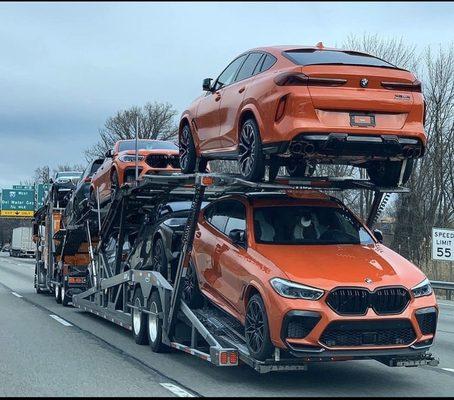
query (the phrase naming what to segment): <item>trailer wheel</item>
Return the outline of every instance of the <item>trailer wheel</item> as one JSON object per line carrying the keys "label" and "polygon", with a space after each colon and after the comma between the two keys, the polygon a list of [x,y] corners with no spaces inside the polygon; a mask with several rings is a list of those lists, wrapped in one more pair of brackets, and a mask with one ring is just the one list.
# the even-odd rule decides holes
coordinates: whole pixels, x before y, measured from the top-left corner
{"label": "trailer wheel", "polygon": [[[132,321],[132,330],[134,339],[137,344],[143,345],[148,343],[147,328],[147,315],[138,309],[133,307],[131,315]],[[140,286],[134,291],[133,302],[133,306],[141,308],[144,306],[144,300]]]}
{"label": "trailer wheel", "polygon": [[190,261],[188,270],[184,279],[183,284],[182,298],[190,308],[200,308],[203,304],[203,298],[200,290],[196,272],[195,267],[192,261]]}
{"label": "trailer wheel", "polygon": [[247,346],[252,356],[257,359],[263,361],[271,356],[273,349],[273,345],[270,338],[268,320],[264,303],[260,295],[256,294],[251,297],[248,303],[247,307],[245,325],[245,334]]}
{"label": "trailer wheel", "polygon": [[170,348],[162,342],[162,330],[163,322],[159,315],[162,311],[162,306],[160,297],[158,291],[154,290],[151,295],[148,319],[148,338],[150,346],[153,352],[158,353],[166,352],[170,350]]}
{"label": "trailer wheel", "polygon": [[71,299],[66,293],[66,289],[64,281],[61,287],[61,302],[64,307],[67,307],[69,304],[71,300]]}
{"label": "trailer wheel", "polygon": [[62,302],[61,289],[59,285],[55,285],[54,291],[55,299],[58,304],[61,304]]}

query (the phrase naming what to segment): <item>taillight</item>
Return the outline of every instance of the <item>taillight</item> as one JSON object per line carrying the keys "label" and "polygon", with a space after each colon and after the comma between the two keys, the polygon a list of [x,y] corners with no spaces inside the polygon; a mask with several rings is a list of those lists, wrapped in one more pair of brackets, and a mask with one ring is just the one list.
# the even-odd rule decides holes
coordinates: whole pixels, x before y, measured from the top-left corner
{"label": "taillight", "polygon": [[417,92],[421,93],[422,92],[421,83],[419,80],[415,80],[415,81],[411,83],[393,82],[381,82],[382,87],[386,88],[384,89],[406,91]]}
{"label": "taillight", "polygon": [[286,95],[280,98],[276,111],[275,118],[275,120],[276,122],[280,120],[284,115],[286,103],[288,95]]}
{"label": "taillight", "polygon": [[340,86],[344,85],[348,81],[345,79],[328,78],[314,77],[310,77],[302,73],[288,72],[279,75],[274,79],[275,83],[279,86]]}

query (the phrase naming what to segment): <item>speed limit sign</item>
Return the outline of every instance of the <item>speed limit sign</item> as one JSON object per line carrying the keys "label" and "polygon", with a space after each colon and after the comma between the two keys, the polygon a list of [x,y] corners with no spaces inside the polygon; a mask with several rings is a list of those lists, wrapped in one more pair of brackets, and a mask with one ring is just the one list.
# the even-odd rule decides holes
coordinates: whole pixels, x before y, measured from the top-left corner
{"label": "speed limit sign", "polygon": [[454,261],[454,230],[450,229],[434,228],[432,230],[432,259],[435,260],[450,261]]}

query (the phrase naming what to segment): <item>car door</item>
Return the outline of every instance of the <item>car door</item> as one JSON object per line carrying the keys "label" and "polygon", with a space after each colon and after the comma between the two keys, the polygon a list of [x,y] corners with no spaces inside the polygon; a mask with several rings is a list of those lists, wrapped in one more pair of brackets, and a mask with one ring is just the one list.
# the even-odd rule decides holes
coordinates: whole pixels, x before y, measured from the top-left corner
{"label": "car door", "polygon": [[257,65],[264,55],[259,52],[250,52],[237,73],[232,83],[224,88],[220,89],[220,96],[219,119],[220,129],[219,131],[220,145],[225,150],[229,149],[234,150],[237,148],[237,124],[239,112],[241,111],[243,100],[247,92],[248,87],[253,81],[253,77],[258,71]]}
{"label": "car door", "polygon": [[[98,190],[99,192],[99,199],[102,203],[110,194],[110,170],[112,163],[112,158],[106,157],[104,161],[98,170],[93,177],[93,182],[95,187],[95,191]],[[109,187],[107,187],[107,183],[109,183]],[[98,193],[95,194],[98,195]]]}
{"label": "car door", "polygon": [[212,91],[206,93],[199,103],[195,123],[197,130],[197,135],[199,139],[199,144],[202,152],[218,149],[220,148],[219,133],[219,111],[220,101],[222,96],[221,91],[222,88],[232,83],[240,66],[241,66],[247,55],[242,55],[231,62],[218,77],[214,83]]}

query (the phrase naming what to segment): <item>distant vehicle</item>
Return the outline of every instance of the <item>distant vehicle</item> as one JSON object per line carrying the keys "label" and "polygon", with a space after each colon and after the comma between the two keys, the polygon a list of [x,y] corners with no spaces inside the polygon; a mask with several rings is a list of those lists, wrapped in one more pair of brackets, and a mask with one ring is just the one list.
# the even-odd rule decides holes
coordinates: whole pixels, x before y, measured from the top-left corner
{"label": "distant vehicle", "polygon": [[50,182],[52,185],[50,192],[51,198],[55,207],[59,208],[63,208],[66,206],[68,199],[69,199],[67,195],[74,189],[81,178],[83,173],[79,171],[61,171],[56,173],[55,177]]}
{"label": "distant vehicle", "polygon": [[412,73],[379,58],[361,52],[326,48],[321,43],[314,47],[300,46],[273,46],[249,50],[235,58],[214,81],[210,77],[203,81],[204,94],[195,100],[182,115],[179,128],[180,162],[183,173],[194,173],[197,159],[202,169],[208,159],[229,159],[238,161],[239,170],[246,180],[261,181],[267,164],[276,173],[284,164],[291,176],[302,177],[317,164],[346,164],[366,168],[371,179],[379,186],[393,186],[398,184],[405,160],[404,184],[411,174],[413,159],[423,155],[428,140],[424,130],[425,103],[421,91],[421,84]]}
{"label": "distant vehicle", "polygon": [[19,227],[12,230],[12,239],[10,252],[10,256],[15,257],[35,257],[36,246],[32,239],[32,227]]}
{"label": "distant vehicle", "polygon": [[[98,189],[100,203],[104,204],[110,200],[112,192],[127,182],[131,182],[135,180],[135,140],[121,140],[115,143],[114,149],[106,152],[106,158],[101,166],[93,176],[90,191],[90,198],[92,203],[95,204]],[[164,173],[180,172],[179,155],[178,147],[170,141],[138,139],[138,165],[139,177],[145,174]]]}
{"label": "distant vehicle", "polygon": [[[135,244],[130,256],[129,261],[131,265],[134,269],[146,269],[158,271],[167,279],[172,282],[174,278],[181,246],[181,240],[192,203],[191,201],[174,201],[163,205],[158,208],[156,222],[153,224],[146,224],[143,231],[140,236],[142,239]],[[209,203],[203,201],[202,209]]]}
{"label": "distant vehicle", "polygon": [[64,211],[63,218],[65,224],[69,224],[72,222],[76,222],[82,215],[85,210],[87,210],[91,181],[93,175],[103,163],[105,159],[96,159],[91,161],[83,173],[81,178],[73,191]]}

